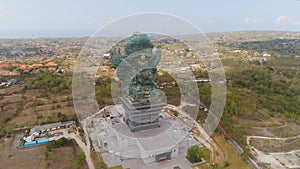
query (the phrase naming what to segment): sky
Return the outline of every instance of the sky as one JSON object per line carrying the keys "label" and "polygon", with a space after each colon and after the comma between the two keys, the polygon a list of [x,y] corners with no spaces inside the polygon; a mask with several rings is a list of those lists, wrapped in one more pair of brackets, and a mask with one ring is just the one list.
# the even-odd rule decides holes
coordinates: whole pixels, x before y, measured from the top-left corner
{"label": "sky", "polygon": [[143,0],[51,0],[0,0],[0,37],[61,37],[72,37],[89,36],[108,23],[121,17],[144,12],[159,12],[171,14],[185,19],[195,25],[204,32],[223,32],[253,30],[269,30],[292,31],[300,31],[300,0],[205,0],[153,0],[149,1]]}

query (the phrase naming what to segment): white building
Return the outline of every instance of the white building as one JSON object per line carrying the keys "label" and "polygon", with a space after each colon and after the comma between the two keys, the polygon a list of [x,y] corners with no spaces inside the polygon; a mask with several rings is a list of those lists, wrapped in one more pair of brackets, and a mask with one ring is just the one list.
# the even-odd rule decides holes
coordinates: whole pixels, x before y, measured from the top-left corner
{"label": "white building", "polygon": [[[180,155],[179,150],[180,148],[189,147],[198,143],[195,139],[189,136],[189,133],[184,124],[173,117],[165,116],[161,116],[160,119],[162,125],[160,128],[156,128],[135,132],[131,132],[121,116],[117,115],[112,118],[104,118],[98,114],[94,116],[87,126],[89,126],[87,129],[95,147],[98,148],[102,152],[109,152],[109,161],[104,161],[108,163],[117,162],[117,163],[127,159],[137,158],[142,160],[144,164],[148,164],[173,159]],[[118,113],[123,110],[117,109],[111,110],[111,113]],[[117,120],[114,118],[120,118]]]}

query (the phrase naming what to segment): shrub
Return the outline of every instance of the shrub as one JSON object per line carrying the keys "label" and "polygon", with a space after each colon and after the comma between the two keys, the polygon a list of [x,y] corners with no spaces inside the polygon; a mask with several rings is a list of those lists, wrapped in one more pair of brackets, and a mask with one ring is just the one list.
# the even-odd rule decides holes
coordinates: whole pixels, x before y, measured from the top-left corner
{"label": "shrub", "polygon": [[192,147],[188,148],[187,153],[187,157],[190,162],[193,163],[201,162],[202,157],[203,159],[203,154],[199,146],[197,145],[193,145],[195,146],[190,146]]}

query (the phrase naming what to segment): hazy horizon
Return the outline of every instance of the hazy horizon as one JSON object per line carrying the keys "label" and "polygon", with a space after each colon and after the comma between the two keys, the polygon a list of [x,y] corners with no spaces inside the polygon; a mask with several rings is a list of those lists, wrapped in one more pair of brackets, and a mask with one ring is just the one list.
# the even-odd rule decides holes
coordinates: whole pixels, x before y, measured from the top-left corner
{"label": "hazy horizon", "polygon": [[[23,31],[9,32],[5,32],[3,30],[0,34],[0,39],[32,39],[61,38],[90,38],[95,33],[91,31],[47,31],[41,30],[43,31]],[[226,31],[204,32],[205,34],[222,33],[228,33],[247,32],[262,32],[266,31],[271,32],[293,32],[297,33],[298,32],[300,33],[300,31],[295,31],[277,30],[238,30],[236,31]],[[103,38],[114,38],[117,36],[103,36]],[[191,35],[194,33],[189,33],[187,34],[183,34],[186,35]]]}
{"label": "hazy horizon", "polygon": [[[211,1],[198,1],[194,0],[189,2],[168,0],[164,1],[154,0],[150,2],[142,2],[137,0],[125,1],[118,0],[102,1],[91,0],[87,2],[83,2],[78,0],[70,0],[58,1],[60,0],[46,1],[31,0],[25,1],[9,0],[0,0],[0,38],[31,38],[54,37],[88,37],[108,23],[117,19],[134,14],[151,12],[169,14],[180,17],[192,23],[205,33],[216,32],[229,32],[259,30],[290,31],[299,31],[300,25],[299,9],[300,1],[296,0],[289,0],[285,1],[279,0],[264,0],[242,1],[223,1],[219,0]],[[148,23],[146,20],[140,24]]]}

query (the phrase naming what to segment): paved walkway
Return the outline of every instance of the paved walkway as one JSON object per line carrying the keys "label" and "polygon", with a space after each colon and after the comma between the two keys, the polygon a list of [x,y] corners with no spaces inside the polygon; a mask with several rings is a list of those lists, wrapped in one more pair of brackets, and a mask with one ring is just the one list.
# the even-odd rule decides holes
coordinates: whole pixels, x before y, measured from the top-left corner
{"label": "paved walkway", "polygon": [[[179,152],[180,155],[171,160],[158,163],[153,163],[146,165],[144,163],[141,158],[136,158],[126,159],[122,161],[117,161],[110,163],[108,163],[108,166],[111,166],[122,165],[123,168],[138,169],[173,169],[173,167],[178,166],[182,168],[183,169],[191,169],[191,164],[186,158],[186,154],[187,148],[181,148],[180,147]],[[102,153],[102,158],[103,156],[104,161],[108,161],[112,160],[112,158],[108,152],[104,153]]]}

